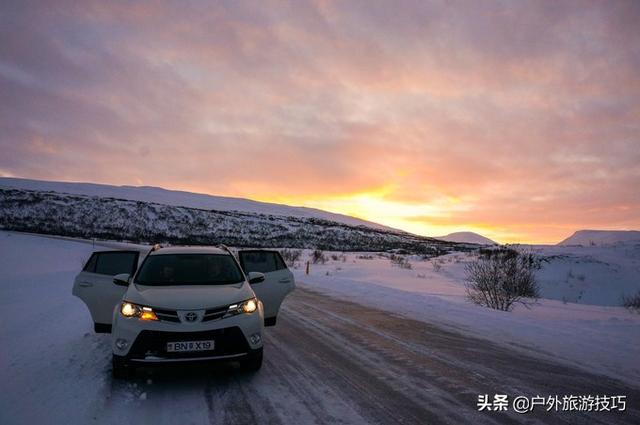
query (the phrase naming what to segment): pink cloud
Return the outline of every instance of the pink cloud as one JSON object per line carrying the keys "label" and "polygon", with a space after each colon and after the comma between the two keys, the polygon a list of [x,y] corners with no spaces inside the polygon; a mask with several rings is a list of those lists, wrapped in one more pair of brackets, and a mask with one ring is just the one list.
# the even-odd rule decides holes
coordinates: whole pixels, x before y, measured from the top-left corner
{"label": "pink cloud", "polygon": [[25,2],[3,3],[0,21],[0,170],[17,176],[130,184],[134,182],[227,195],[289,200],[302,204],[385,188],[380,195],[387,202],[401,202],[409,206],[434,204],[448,198],[464,206],[439,217],[416,215],[415,220],[434,225],[480,225],[530,240],[555,241],[576,227],[640,227],[638,123],[640,119],[640,32],[636,26],[640,13],[637,3],[534,2],[502,5],[473,2],[450,3],[447,7],[424,1],[394,3],[324,1],[313,3],[152,3],[109,3],[32,5]]}

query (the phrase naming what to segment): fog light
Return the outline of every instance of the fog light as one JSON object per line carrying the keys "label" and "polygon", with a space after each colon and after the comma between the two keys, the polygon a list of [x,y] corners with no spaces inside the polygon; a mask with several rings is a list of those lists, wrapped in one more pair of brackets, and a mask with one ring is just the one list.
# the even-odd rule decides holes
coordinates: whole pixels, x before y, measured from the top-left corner
{"label": "fog light", "polygon": [[124,339],[118,338],[115,343],[116,347],[120,350],[126,349],[128,345],[128,341]]}
{"label": "fog light", "polygon": [[259,344],[257,343],[261,342],[261,337],[260,333],[256,333],[252,335],[251,334],[250,339],[251,343],[255,345],[255,344]]}

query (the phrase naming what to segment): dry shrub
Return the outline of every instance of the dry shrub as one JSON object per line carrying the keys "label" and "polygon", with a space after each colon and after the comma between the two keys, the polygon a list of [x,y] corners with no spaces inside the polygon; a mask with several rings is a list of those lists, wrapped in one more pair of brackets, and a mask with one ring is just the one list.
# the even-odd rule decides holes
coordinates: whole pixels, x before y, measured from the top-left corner
{"label": "dry shrub", "polygon": [[622,296],[622,305],[626,308],[632,311],[640,312],[640,291],[639,291],[634,294],[629,296],[625,295]]}
{"label": "dry shrub", "polygon": [[466,265],[467,276],[466,289],[468,298],[474,303],[502,311],[510,311],[517,302],[527,306],[527,300],[535,300],[539,298],[539,287],[536,281],[534,272],[537,262],[532,254],[523,254],[509,248],[508,250],[496,250],[489,255],[481,255],[478,260],[472,262]]}
{"label": "dry shrub", "polygon": [[311,260],[313,264],[325,264],[327,260],[327,258],[322,250],[316,249],[311,254]]}

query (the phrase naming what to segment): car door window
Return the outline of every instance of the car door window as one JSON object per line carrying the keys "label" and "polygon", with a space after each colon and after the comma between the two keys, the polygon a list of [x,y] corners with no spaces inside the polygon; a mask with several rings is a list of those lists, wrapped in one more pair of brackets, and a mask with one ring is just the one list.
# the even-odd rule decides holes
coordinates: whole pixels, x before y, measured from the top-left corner
{"label": "car door window", "polygon": [[265,321],[271,325],[274,324],[281,305],[287,294],[293,290],[295,286],[294,277],[292,273],[287,267],[279,252],[274,250],[242,250],[238,252],[240,263],[245,273],[256,272],[264,273],[265,278],[264,282],[255,284],[251,286],[256,295],[263,302]]}
{"label": "car door window", "polygon": [[[118,274],[125,273],[133,274],[135,271],[135,267],[139,253],[131,252],[104,252],[95,254],[93,255],[97,257],[95,264],[95,268],[94,273],[113,276]],[[87,265],[88,267],[92,259],[90,259]]]}
{"label": "car door window", "polygon": [[281,265],[278,260],[280,260],[275,252],[261,251],[248,251],[244,252],[240,252],[240,256],[241,264],[245,273],[253,272],[268,273],[276,271],[280,269]]}
{"label": "car door window", "polygon": [[280,270],[287,269],[286,263],[285,263],[280,254],[281,253],[274,253],[275,255],[276,264],[277,270]]}
{"label": "car door window", "polygon": [[85,272],[95,273],[96,266],[98,255],[99,254],[93,253],[85,265],[83,269],[84,273]]}

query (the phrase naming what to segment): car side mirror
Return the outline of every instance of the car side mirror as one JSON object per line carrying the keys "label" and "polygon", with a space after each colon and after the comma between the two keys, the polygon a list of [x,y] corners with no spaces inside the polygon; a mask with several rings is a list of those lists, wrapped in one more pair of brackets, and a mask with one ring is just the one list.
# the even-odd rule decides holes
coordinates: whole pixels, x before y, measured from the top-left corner
{"label": "car side mirror", "polygon": [[122,274],[115,275],[113,279],[113,283],[116,285],[123,286],[128,286],[129,282],[130,274],[126,273],[122,273]]}
{"label": "car side mirror", "polygon": [[248,280],[250,284],[254,284],[262,282],[266,279],[263,273],[257,272],[249,272],[248,276]]}

